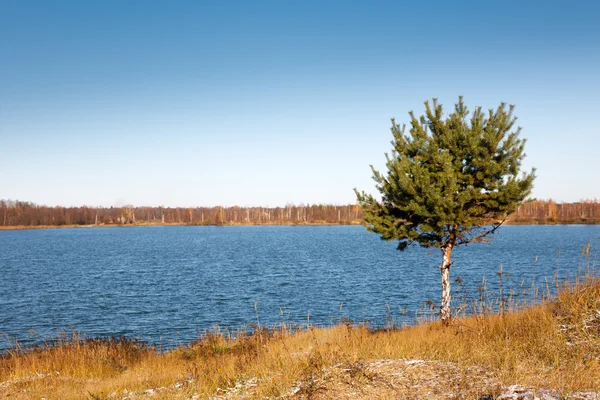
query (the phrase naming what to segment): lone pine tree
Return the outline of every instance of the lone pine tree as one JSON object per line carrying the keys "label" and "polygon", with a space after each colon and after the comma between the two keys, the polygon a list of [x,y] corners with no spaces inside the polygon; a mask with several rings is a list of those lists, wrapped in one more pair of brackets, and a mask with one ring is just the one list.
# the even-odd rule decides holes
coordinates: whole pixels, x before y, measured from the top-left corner
{"label": "lone pine tree", "polygon": [[364,223],[367,229],[380,234],[383,240],[399,240],[398,249],[404,250],[413,243],[426,247],[440,248],[442,252],[441,276],[442,290],[440,313],[442,322],[447,326],[450,321],[450,281],[451,253],[455,246],[476,242],[486,242],[486,237],[498,229],[508,215],[517,209],[532,189],[535,172],[521,173],[520,168],[524,156],[525,140],[519,138],[521,128],[513,129],[517,118],[513,116],[514,106],[502,103],[494,110],[483,111],[477,106],[471,114],[460,96],[452,114],[445,116],[441,104],[435,99],[425,102],[425,115],[416,118],[413,112],[409,113],[411,119],[409,133],[405,134],[406,126],[397,124],[392,118],[392,155],[386,154],[388,172],[385,176],[371,166],[377,190],[381,193],[381,200],[354,189],[364,214]]}

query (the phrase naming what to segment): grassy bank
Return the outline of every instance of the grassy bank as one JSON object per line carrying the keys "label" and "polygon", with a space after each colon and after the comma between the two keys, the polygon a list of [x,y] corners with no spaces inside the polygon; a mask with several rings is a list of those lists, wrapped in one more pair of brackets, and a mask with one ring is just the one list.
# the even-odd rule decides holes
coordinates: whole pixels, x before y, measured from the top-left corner
{"label": "grassy bank", "polygon": [[[87,339],[76,335],[53,346],[25,351],[15,347],[0,359],[0,398],[120,399],[127,398],[261,398],[265,397],[322,398],[362,397],[399,398],[444,397],[442,393],[455,393],[467,398],[496,395],[507,385],[518,384],[533,388],[554,389],[563,394],[584,390],[600,391],[600,282],[591,278],[562,290],[557,298],[519,311],[514,310],[501,315],[481,315],[456,319],[448,329],[435,322],[402,329],[373,331],[364,327],[341,324],[328,328],[315,328],[295,331],[285,325],[272,329],[259,329],[252,335],[241,334],[235,338],[217,331],[206,333],[200,340],[187,346],[166,352],[129,340]],[[434,383],[435,389],[426,389]]]}

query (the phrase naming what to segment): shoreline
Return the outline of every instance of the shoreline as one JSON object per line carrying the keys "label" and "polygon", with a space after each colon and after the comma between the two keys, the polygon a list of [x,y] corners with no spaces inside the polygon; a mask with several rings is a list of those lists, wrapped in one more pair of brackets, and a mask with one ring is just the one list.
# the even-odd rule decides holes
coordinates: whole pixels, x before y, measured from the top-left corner
{"label": "shoreline", "polygon": [[19,346],[0,356],[0,397],[81,399],[83,393],[97,399],[182,398],[242,399],[253,398],[327,399],[336,398],[417,398],[446,399],[452,394],[460,398],[533,398],[542,394],[544,399],[558,400],[570,395],[580,399],[597,399],[600,394],[599,340],[587,327],[598,327],[595,304],[600,292],[600,282],[596,277],[588,276],[576,284],[562,287],[558,294],[537,304],[512,305],[503,313],[488,313],[484,311],[467,316],[457,316],[448,328],[435,319],[410,326],[392,326],[381,329],[371,329],[365,325],[352,325],[343,321],[328,327],[308,327],[301,329],[282,323],[273,327],[257,326],[257,330],[234,337],[217,328],[200,333],[196,340],[169,350],[127,337],[87,337],[79,331],[32,350]]}
{"label": "shoreline", "polygon": [[[361,221],[352,221],[348,222],[327,222],[295,223],[231,223],[218,225],[216,224],[200,224],[178,223],[146,223],[124,224],[95,224],[81,225],[77,224],[61,225],[14,225],[0,226],[0,231],[17,230],[56,229],[89,228],[108,228],[131,227],[147,227],[151,226],[156,227],[183,226],[195,227],[204,226],[219,226],[223,227],[242,226],[348,226],[361,225]],[[504,223],[506,225],[600,225],[600,220],[572,220],[558,221],[536,220],[511,220]]]}
{"label": "shoreline", "polygon": [[231,223],[218,225],[216,224],[200,224],[178,223],[147,223],[125,224],[102,224],[80,225],[76,224],[64,225],[22,225],[0,226],[0,231],[5,230],[23,230],[50,229],[95,228],[108,228],[131,227],[160,227],[183,226],[191,227],[214,226],[224,227],[245,226],[350,226],[361,225],[360,221],[351,221],[353,222],[337,223],[323,222],[301,223],[263,223],[259,224],[255,223]]}

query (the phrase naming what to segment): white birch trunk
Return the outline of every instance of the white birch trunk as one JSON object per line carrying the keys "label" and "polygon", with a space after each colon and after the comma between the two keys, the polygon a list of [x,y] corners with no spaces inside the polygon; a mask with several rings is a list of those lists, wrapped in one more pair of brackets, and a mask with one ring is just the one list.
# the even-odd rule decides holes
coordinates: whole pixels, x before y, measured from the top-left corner
{"label": "white birch trunk", "polygon": [[453,244],[450,244],[442,250],[443,252],[443,261],[441,266],[442,288],[442,294],[441,301],[440,312],[442,323],[446,326],[448,326],[451,320],[450,304],[451,300],[450,281],[450,261]]}

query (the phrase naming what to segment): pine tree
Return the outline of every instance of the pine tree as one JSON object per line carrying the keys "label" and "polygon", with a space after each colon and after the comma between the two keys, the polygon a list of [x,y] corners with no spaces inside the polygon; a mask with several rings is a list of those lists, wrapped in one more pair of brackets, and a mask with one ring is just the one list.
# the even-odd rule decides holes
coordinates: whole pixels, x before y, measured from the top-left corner
{"label": "pine tree", "polygon": [[383,240],[398,240],[398,250],[404,250],[413,243],[426,247],[439,248],[442,252],[441,274],[442,278],[442,293],[440,311],[442,322],[447,326],[450,322],[450,281],[451,253],[455,246],[475,242],[487,242],[486,237],[497,230],[509,214],[516,210],[532,189],[536,169],[528,173],[519,172],[524,155],[525,139],[519,139],[521,128],[513,129],[516,119],[513,115],[514,106],[502,103],[494,110],[490,109],[487,113],[477,106],[471,114],[460,97],[452,113],[444,117],[442,105],[435,99],[425,102],[425,115],[416,118],[413,112],[409,113],[411,119],[409,133],[405,134],[406,126],[397,124],[392,118],[393,149],[390,156],[386,153],[388,175],[383,175],[371,166],[376,187],[381,194],[381,200],[355,189],[358,201],[364,213],[364,223],[367,229],[380,235]]}

